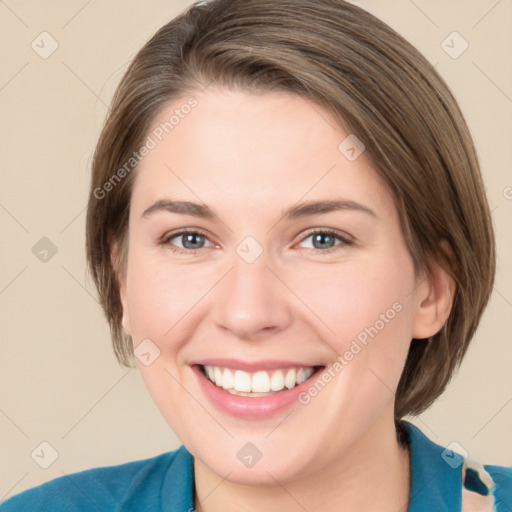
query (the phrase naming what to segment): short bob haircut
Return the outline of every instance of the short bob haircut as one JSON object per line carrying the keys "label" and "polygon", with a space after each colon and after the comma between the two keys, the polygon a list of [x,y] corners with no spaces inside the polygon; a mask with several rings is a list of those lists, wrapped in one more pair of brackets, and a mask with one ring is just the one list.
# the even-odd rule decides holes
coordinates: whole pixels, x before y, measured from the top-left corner
{"label": "short bob haircut", "polygon": [[[135,151],[141,147],[156,116],[174,100],[212,85],[250,92],[281,91],[293,93],[331,112],[346,132],[354,134],[364,143],[366,154],[393,196],[415,272],[428,272],[433,262],[442,266],[457,284],[451,314],[441,330],[429,339],[413,339],[395,398],[395,419],[420,413],[432,404],[445,389],[464,356],[492,292],[496,264],[494,231],[478,159],[468,127],[450,90],[433,66],[406,40],[369,12],[341,0],[215,0],[197,2],[157,31],[133,59],[117,89],[94,154],[87,214],[86,239],[87,261],[112,333],[114,352],[121,366],[134,367],[132,339],[122,331],[122,313],[116,269],[126,272],[128,223],[132,187],[137,169],[125,167]],[[117,258],[110,258],[114,241],[118,247]]]}

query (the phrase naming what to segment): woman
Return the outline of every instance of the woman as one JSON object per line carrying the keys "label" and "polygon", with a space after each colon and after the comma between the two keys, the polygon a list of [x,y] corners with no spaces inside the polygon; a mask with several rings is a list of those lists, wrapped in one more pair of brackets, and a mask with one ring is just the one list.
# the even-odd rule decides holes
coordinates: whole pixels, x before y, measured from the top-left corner
{"label": "woman", "polygon": [[495,244],[489,208],[471,136],[453,96],[431,65],[403,38],[367,12],[340,0],[216,0],[197,4],[166,25],[138,53],[121,82],[95,152],[87,220],[87,258],[110,326],[116,355],[123,365],[137,364],[153,400],[184,445],[177,450],[146,460],[76,473],[23,492],[5,503],[1,510],[154,510],[183,511],[252,510],[507,511],[512,509],[512,468],[479,464],[432,442],[403,416],[423,412],[442,393],[467,350],[492,291],[495,272]]}

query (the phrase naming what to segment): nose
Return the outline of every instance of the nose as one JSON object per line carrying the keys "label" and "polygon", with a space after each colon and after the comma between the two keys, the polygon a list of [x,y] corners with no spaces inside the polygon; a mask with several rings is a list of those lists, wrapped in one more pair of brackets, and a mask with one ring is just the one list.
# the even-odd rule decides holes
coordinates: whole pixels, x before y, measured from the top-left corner
{"label": "nose", "polygon": [[256,261],[248,263],[235,252],[231,270],[216,288],[211,311],[216,324],[220,329],[230,331],[236,338],[251,341],[261,340],[274,335],[278,332],[287,328],[291,322],[292,313],[289,301],[292,295],[279,277],[277,272],[268,266],[269,262],[264,251]]}

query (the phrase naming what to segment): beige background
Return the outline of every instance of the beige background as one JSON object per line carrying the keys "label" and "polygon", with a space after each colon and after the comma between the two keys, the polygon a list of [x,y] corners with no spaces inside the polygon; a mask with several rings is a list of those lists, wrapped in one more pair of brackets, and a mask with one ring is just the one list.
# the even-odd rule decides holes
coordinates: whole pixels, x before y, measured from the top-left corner
{"label": "beige background", "polygon": [[[105,321],[96,300],[95,291],[85,272],[84,243],[85,210],[91,155],[112,94],[130,59],[150,35],[191,2],[184,0],[150,1],[102,0],[45,1],[9,0],[0,3],[0,134],[1,148],[0,227],[1,231],[0,304],[1,371],[0,376],[0,497],[6,497],[32,486],[73,471],[149,457],[180,445],[149,396],[137,370],[121,369],[114,358]],[[510,227],[512,212],[511,133],[512,111],[512,72],[510,63],[512,4],[511,0],[371,0],[356,2],[387,22],[422,51],[452,87],[473,133],[480,156],[498,238],[498,275],[492,300],[464,364],[447,391],[429,411],[413,421],[438,444],[458,443],[474,458],[485,463],[512,464],[512,341],[512,240]],[[444,51],[441,43],[455,30],[470,44],[467,50],[455,60]],[[48,237],[57,248],[57,253],[42,263],[31,250],[42,237]],[[46,470],[35,463],[43,440],[58,452],[58,459]],[[58,49],[44,60],[30,45],[51,49],[49,36],[38,36],[45,30],[58,42]],[[451,37],[447,43],[460,51],[463,40]]]}

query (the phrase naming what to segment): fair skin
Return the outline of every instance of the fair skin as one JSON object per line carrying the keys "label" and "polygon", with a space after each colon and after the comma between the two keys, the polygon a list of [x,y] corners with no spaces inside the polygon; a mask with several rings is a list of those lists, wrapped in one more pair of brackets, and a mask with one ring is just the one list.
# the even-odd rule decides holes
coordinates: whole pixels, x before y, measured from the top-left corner
{"label": "fair skin", "polygon": [[[139,164],[131,201],[127,267],[120,277],[124,329],[132,336],[135,347],[148,338],[161,354],[147,366],[136,360],[151,396],[172,429],[194,457],[195,509],[206,512],[255,511],[406,511],[409,497],[409,454],[397,443],[393,419],[395,392],[412,338],[426,338],[438,332],[448,317],[453,297],[453,282],[440,267],[433,265],[431,280],[415,274],[392,197],[364,153],[351,162],[337,148],[348,135],[324,109],[296,96],[277,92],[257,94],[213,88],[193,94],[199,103]],[[228,358],[248,362],[274,360],[299,362],[304,366],[328,366],[348,350],[353,340],[397,303],[402,307],[308,404],[295,403],[266,417],[246,418],[221,410],[205,393],[192,364],[204,358]],[[282,211],[303,201],[352,200],[372,209],[374,215],[353,208],[294,218],[281,218]],[[143,212],[160,199],[207,204],[216,214],[207,219],[158,209],[143,217]],[[257,259],[249,264],[236,249],[250,235],[263,250]],[[236,455],[247,442],[257,447],[263,457],[249,468]],[[165,121],[189,96],[174,100],[154,122],[154,127]],[[201,231],[195,238],[174,235],[187,227]],[[334,230],[340,235],[310,235],[314,231]]]}

